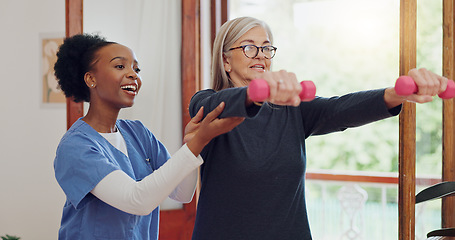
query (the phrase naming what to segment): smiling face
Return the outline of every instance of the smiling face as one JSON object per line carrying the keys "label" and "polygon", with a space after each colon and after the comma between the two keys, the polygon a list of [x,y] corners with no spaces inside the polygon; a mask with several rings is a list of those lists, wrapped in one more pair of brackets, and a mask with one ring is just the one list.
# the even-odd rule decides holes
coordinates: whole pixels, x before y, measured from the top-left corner
{"label": "smiling face", "polygon": [[[265,58],[261,50],[259,50],[258,55],[253,58],[246,57],[241,48],[237,49],[231,50],[225,54],[224,61],[224,69],[230,77],[235,87],[247,86],[251,80],[258,78],[266,71],[270,71],[271,60]],[[259,26],[251,29],[236,41],[231,47],[232,48],[250,44],[258,46],[264,46],[271,45],[268,35],[265,29]]]}
{"label": "smiling face", "polygon": [[111,44],[100,49],[97,53],[93,69],[85,74],[85,80],[91,91],[91,104],[99,104],[109,108],[119,109],[132,106],[140,88],[142,83],[139,73],[139,65],[132,50],[120,44]]}

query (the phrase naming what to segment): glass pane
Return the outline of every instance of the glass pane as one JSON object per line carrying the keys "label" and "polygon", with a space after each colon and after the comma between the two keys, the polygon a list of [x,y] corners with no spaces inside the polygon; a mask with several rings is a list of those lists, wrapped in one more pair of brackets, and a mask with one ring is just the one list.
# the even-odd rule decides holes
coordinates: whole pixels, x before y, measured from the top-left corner
{"label": "glass pane", "polygon": [[[417,153],[417,173],[429,175],[441,175],[442,165],[442,100],[436,96],[433,102],[426,104],[418,104],[416,109],[417,113],[417,133],[416,137]],[[428,0],[418,0],[417,43],[417,66],[424,66],[436,73],[442,74],[442,1]]]}
{"label": "glass pane", "polygon": [[[417,104],[416,109],[416,172],[417,176],[427,176],[437,178],[441,178],[442,170],[442,100],[436,96],[432,102],[427,104]],[[443,40],[442,19],[442,0],[418,0],[417,11],[418,18],[417,21],[417,66],[425,67],[438,74],[442,74],[442,44]],[[441,224],[441,200],[434,200],[416,205],[416,237],[424,236],[431,231],[440,228]],[[417,186],[416,193],[417,193],[427,186]]]}

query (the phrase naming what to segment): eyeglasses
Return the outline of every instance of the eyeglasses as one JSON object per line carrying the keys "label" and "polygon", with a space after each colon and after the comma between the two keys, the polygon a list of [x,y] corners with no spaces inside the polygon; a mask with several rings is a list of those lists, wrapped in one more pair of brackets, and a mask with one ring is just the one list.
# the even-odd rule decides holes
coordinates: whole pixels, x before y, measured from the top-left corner
{"label": "eyeglasses", "polygon": [[249,58],[255,58],[258,54],[260,49],[266,59],[270,59],[274,57],[276,52],[276,50],[277,48],[273,46],[260,46],[260,47],[255,45],[249,44],[250,45],[245,45],[237,47],[231,48],[227,51],[229,51],[242,48],[242,50],[245,56]]}

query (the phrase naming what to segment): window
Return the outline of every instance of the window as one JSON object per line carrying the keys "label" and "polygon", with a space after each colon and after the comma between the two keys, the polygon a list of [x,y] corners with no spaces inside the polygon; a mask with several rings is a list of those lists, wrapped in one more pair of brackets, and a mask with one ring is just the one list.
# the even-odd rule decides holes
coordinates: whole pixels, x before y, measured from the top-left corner
{"label": "window", "polygon": [[[328,97],[356,91],[393,86],[399,73],[399,49],[400,1],[392,0],[288,0],[279,1],[266,0],[230,0],[229,19],[244,16],[251,16],[263,20],[269,24],[274,35],[274,44],[278,49],[271,68],[276,71],[282,69],[296,73],[299,80],[313,80],[317,87],[317,95]],[[335,133],[323,136],[311,137],[307,140],[307,170],[326,169],[348,171],[398,172],[398,149],[399,136],[398,116],[341,133]],[[417,106],[417,176],[422,175],[440,176],[441,172],[442,101],[436,97],[433,103]],[[307,180],[307,201],[312,232],[315,239],[328,239],[339,238],[346,228],[347,221],[340,223],[341,215],[340,208],[337,204],[336,193],[340,189],[340,185],[314,183]],[[441,75],[442,63],[442,1],[426,0],[418,0],[417,43],[417,67],[425,67]],[[364,232],[368,232],[368,238],[373,237],[380,239],[397,239],[398,232],[397,186],[376,187],[362,186],[368,193],[368,199],[360,225]],[[440,226],[440,202],[436,201],[428,205],[416,207],[416,236],[422,238],[429,230]],[[381,221],[373,223],[367,216],[375,215]]]}

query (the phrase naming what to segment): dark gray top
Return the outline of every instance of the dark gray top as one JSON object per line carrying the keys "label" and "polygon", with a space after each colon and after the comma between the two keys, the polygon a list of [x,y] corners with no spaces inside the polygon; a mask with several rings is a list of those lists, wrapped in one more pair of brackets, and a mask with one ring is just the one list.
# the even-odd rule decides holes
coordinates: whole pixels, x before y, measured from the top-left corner
{"label": "dark gray top", "polygon": [[231,88],[216,92],[212,90],[203,90],[194,95],[189,106],[190,116],[194,116],[200,107],[204,106],[205,114],[211,111],[222,101],[227,103],[221,117],[241,116],[246,117],[245,121],[228,133],[216,137],[205,147],[201,155],[205,161],[201,168],[202,185],[197,210],[196,222],[193,234],[193,240],[257,240],[301,240],[312,239],[309,226],[305,202],[305,176],[306,164],[305,139],[310,136],[345,130],[399,114],[401,106],[388,110],[384,102],[384,89],[359,92],[345,95],[341,97],[324,98],[318,97],[310,102],[302,102],[299,107],[279,106],[266,103],[261,106],[245,107],[246,88]]}

